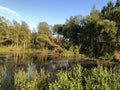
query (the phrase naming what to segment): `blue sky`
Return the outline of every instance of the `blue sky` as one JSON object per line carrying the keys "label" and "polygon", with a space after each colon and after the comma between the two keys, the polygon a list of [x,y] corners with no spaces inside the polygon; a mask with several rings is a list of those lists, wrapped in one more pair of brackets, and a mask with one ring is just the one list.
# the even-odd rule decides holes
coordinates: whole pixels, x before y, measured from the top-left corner
{"label": "blue sky", "polygon": [[[14,20],[12,19],[19,21],[17,22],[24,21],[28,24],[31,29],[36,28],[39,22],[46,21],[49,25],[60,24],[65,23],[66,19],[70,17],[71,16],[82,14],[80,15],[85,16],[89,14],[94,4],[95,6],[96,4],[96,8],[100,10],[104,5],[107,5],[107,2],[111,0],[0,0],[0,16],[3,16],[11,21]],[[116,0],[112,0],[110,1],[116,2]]]}

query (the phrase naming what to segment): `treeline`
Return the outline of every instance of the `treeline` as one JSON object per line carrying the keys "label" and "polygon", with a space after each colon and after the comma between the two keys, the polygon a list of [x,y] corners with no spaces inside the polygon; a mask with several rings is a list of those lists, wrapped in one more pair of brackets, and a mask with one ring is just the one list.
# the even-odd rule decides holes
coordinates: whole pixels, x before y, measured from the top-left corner
{"label": "treeline", "polygon": [[7,20],[3,17],[0,17],[0,45],[10,46],[21,47],[25,49],[27,48],[42,49],[55,50],[53,51],[61,53],[65,50],[67,51],[71,51],[75,54],[79,54],[80,53],[85,54],[91,56],[99,56],[103,55],[103,56],[107,55],[107,56],[112,54],[115,50],[119,50],[120,48],[120,0],[117,0],[115,4],[111,1],[108,2],[106,6],[103,6],[101,10],[96,10],[95,6],[94,5],[90,13],[90,14],[84,17],[80,15],[75,16],[71,16],[70,18],[66,20],[65,24],[57,24],[53,26],[48,25],[46,22],[40,22],[37,27],[38,29],[34,31],[35,30],[30,30],[26,22],[23,22],[19,23],[16,21],[11,22]]}

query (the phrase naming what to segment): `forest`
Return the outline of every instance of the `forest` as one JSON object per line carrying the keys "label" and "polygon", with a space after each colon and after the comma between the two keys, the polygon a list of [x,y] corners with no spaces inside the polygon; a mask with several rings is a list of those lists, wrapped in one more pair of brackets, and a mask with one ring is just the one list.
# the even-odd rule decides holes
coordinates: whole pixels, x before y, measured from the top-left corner
{"label": "forest", "polygon": [[56,24],[53,26],[50,25],[46,22],[42,22],[38,23],[37,30],[33,29],[33,30],[30,29],[28,25],[25,21],[21,21],[21,23],[17,22],[16,20],[10,21],[5,18],[6,17],[0,16],[0,51],[3,52],[7,51],[6,52],[10,51],[12,52],[24,50],[37,50],[41,51],[48,50],[52,53],[63,54],[77,55],[82,54],[90,57],[94,57],[97,58],[103,56],[109,58],[113,57],[113,54],[115,50],[119,51],[120,49],[120,0],[117,0],[116,3],[111,2],[113,1],[108,1],[107,5],[103,6],[101,10],[97,10],[95,6],[92,7],[90,14],[85,16],[79,15],[72,16],[68,19],[66,21],[64,24]]}

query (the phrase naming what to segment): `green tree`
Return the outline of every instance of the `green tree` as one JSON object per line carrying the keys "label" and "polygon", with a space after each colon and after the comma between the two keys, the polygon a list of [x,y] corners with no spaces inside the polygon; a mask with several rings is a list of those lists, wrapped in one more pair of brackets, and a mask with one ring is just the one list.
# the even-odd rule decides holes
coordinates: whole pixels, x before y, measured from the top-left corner
{"label": "green tree", "polygon": [[21,26],[20,25],[17,21],[13,20],[13,33],[12,37],[13,45],[18,48],[19,44],[20,44],[19,39],[20,41],[19,35],[20,29],[21,31]]}
{"label": "green tree", "polygon": [[35,48],[36,49],[38,45],[39,48],[39,42],[37,40],[38,33],[35,31],[35,29],[31,32],[30,36],[30,40],[31,48]]}
{"label": "green tree", "polygon": [[53,26],[53,34],[55,35],[59,35],[57,36],[62,35],[63,35],[63,31],[61,30],[63,30],[63,26],[65,25],[62,24],[57,24]]}
{"label": "green tree", "polygon": [[38,31],[37,40],[40,46],[40,48],[49,48],[53,45],[52,40],[52,31],[51,33],[49,25],[45,22],[40,22],[38,25]]}
{"label": "green tree", "polygon": [[[105,38],[107,39],[104,41],[109,41],[110,39],[110,41],[114,39],[116,39],[116,35],[117,31],[116,22],[108,20],[109,19],[106,19],[98,21],[98,25],[99,25],[101,29],[100,32],[101,34],[105,33],[108,34],[109,38]],[[104,37],[106,37],[105,35]]]}
{"label": "green tree", "polygon": [[101,18],[106,19],[110,19],[111,21],[113,17],[112,13],[113,15],[114,3],[111,1],[110,0],[107,4],[107,6],[103,6],[102,10],[101,11]]}
{"label": "green tree", "polygon": [[97,27],[98,27],[97,24],[97,23],[100,19],[100,12],[99,11],[95,9],[95,5],[92,9],[91,13],[89,14],[91,15],[86,16],[85,29],[85,31],[84,36],[85,34],[84,39],[85,37],[84,42],[83,50],[82,51],[87,54],[94,55],[95,53],[94,52],[94,48],[96,44],[96,38],[99,33],[99,31]]}
{"label": "green tree", "polygon": [[21,27],[21,31],[19,32],[19,36],[21,44],[21,46],[22,44],[25,50],[26,46],[27,48],[30,42],[30,30],[26,22],[22,21]]}
{"label": "green tree", "polygon": [[1,44],[8,45],[8,43],[10,40],[10,30],[9,25],[10,27],[10,22],[3,17],[0,17],[0,44],[3,43]]}
{"label": "green tree", "polygon": [[83,28],[81,22],[83,21],[83,17],[80,15],[76,16],[71,16],[70,19],[68,19],[63,27],[63,31],[62,29],[63,33],[63,36],[64,38],[69,40],[72,44],[76,45],[80,45],[81,35],[82,30],[83,32]]}
{"label": "green tree", "polygon": [[119,47],[120,43],[120,21],[119,23],[120,15],[120,0],[117,0],[115,4],[115,6],[112,1],[109,1],[107,5],[108,6],[104,6],[101,11],[101,15],[103,19],[108,19],[116,22],[116,25],[118,29],[116,35],[117,49]]}
{"label": "green tree", "polygon": [[113,12],[113,21],[117,22],[116,23],[116,25],[118,28],[116,36],[117,42],[117,48],[120,47],[120,21],[119,23],[120,17],[120,0],[117,0],[115,4],[115,6]]}
{"label": "green tree", "polygon": [[45,22],[40,22],[38,25],[38,33],[40,34],[44,34],[48,36],[49,37],[53,36],[52,35],[52,31],[51,33],[49,25]]}
{"label": "green tree", "polygon": [[116,22],[108,20],[109,19],[106,19],[98,21],[98,23],[97,23],[99,28],[98,28],[100,32],[100,33],[97,38],[98,38],[102,41],[97,41],[102,44],[100,45],[102,46],[98,46],[101,47],[99,49],[99,53],[104,54],[108,53],[109,54],[113,53],[113,52],[115,48],[115,43],[114,45],[115,42],[113,41],[116,41],[116,35],[117,31]]}

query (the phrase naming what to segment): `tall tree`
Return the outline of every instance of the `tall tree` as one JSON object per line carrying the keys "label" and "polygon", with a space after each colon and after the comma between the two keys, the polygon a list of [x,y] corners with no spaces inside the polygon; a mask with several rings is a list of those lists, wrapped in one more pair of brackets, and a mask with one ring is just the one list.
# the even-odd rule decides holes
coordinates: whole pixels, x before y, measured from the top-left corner
{"label": "tall tree", "polygon": [[12,36],[13,44],[16,45],[14,46],[18,48],[20,41],[19,43],[20,38],[19,37],[19,33],[21,29],[21,27],[19,23],[17,21],[13,20],[13,32],[14,30],[13,34],[13,38]]}
{"label": "tall tree", "polygon": [[52,32],[50,30],[49,25],[45,22],[40,22],[38,25],[38,33],[37,40],[39,43],[41,48],[47,48],[51,47],[53,43],[52,42]]}
{"label": "tall tree", "polygon": [[65,25],[61,24],[57,24],[53,26],[53,34],[56,35],[63,35],[63,31],[62,33],[63,27]]}
{"label": "tall tree", "polygon": [[113,15],[114,3],[111,1],[110,0],[107,4],[107,6],[103,6],[102,10],[101,11],[101,15],[103,19],[108,19],[112,20],[113,16],[112,13]]}
{"label": "tall tree", "polygon": [[45,22],[40,22],[38,25],[38,33],[40,34],[44,34],[50,37],[52,36],[52,33],[51,33],[49,25]]}
{"label": "tall tree", "polygon": [[86,47],[82,50],[86,53],[87,53],[91,54],[94,53],[94,48],[96,44],[96,37],[99,33],[99,31],[97,27],[97,23],[100,19],[100,11],[96,10],[95,7],[96,6],[93,6],[92,10],[90,14],[91,15],[86,16],[85,31],[85,38],[84,36],[85,40],[84,47]]}
{"label": "tall tree", "polygon": [[30,39],[30,43],[32,48],[37,48],[37,45],[39,48],[39,41],[37,41],[38,39],[37,38],[38,34],[35,30],[35,29],[31,32],[30,36],[31,34]]}
{"label": "tall tree", "polygon": [[21,32],[20,30],[19,34],[20,32],[19,37],[21,41],[20,40],[21,44],[22,46],[23,44],[24,49],[27,47],[30,41],[30,31],[28,26],[26,22],[22,21],[21,28]]}
{"label": "tall tree", "polygon": [[117,42],[117,48],[120,47],[120,21],[119,23],[120,17],[120,0],[117,0],[115,4],[115,6],[113,12],[113,19],[116,23],[116,25],[118,28],[116,36]]}
{"label": "tall tree", "polygon": [[97,36],[97,40],[99,37],[99,42],[98,40],[99,45],[96,46],[99,46],[99,52],[97,53],[104,55],[105,54],[109,54],[113,53],[113,52],[115,48],[116,35],[117,31],[116,22],[108,20],[109,19],[106,19],[102,20],[98,21],[97,25],[98,23],[98,28],[100,32],[101,33]]}
{"label": "tall tree", "polygon": [[64,38],[69,40],[72,44],[77,45],[81,44],[80,43],[81,38],[80,38],[82,30],[83,30],[81,22],[83,21],[83,17],[80,15],[76,16],[72,16],[68,19],[63,27],[62,31],[63,33]]}
{"label": "tall tree", "polygon": [[8,23],[10,22],[3,17],[0,17],[0,43],[4,43],[5,45],[5,43],[9,38],[9,32],[10,32],[8,27],[9,27]]}

